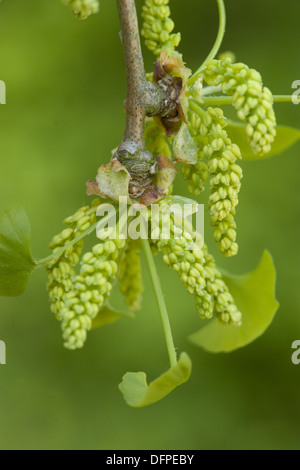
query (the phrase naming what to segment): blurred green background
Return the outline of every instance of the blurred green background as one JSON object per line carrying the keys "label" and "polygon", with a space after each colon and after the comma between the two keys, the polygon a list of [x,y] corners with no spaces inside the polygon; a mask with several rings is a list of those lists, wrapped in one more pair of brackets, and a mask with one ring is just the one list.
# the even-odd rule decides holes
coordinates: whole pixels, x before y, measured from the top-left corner
{"label": "blurred green background", "polygon": [[[7,344],[7,365],[0,367],[0,449],[300,449],[300,443],[300,367],[291,363],[291,343],[300,337],[299,260],[299,144],[280,156],[259,162],[243,162],[244,177],[238,212],[239,256],[231,260],[222,259],[217,253],[207,223],[206,238],[219,264],[236,273],[242,273],[255,267],[265,247],[273,254],[278,271],[277,294],[281,307],[272,325],[265,335],[249,347],[229,355],[210,355],[190,345],[185,338],[200,325],[190,297],[183,290],[175,275],[158,261],[159,269],[178,349],[188,351],[194,366],[191,380],[157,405],[138,410],[127,407],[117,387],[125,371],[145,370],[151,380],[169,366],[158,313],[147,273],[145,277],[146,290],[143,308],[134,321],[125,320],[90,334],[85,349],[76,353],[63,350],[60,328],[49,309],[45,285],[46,273],[36,272],[24,297],[13,299],[0,298],[0,338]],[[7,83],[7,104],[0,107],[0,210],[19,202],[25,207],[32,224],[34,256],[42,258],[48,254],[48,242],[61,228],[63,219],[87,201],[84,182],[94,177],[99,164],[108,161],[111,151],[121,140],[124,124],[125,75],[115,0],[101,0],[101,14],[79,23],[59,0],[6,0],[1,3],[0,26],[0,79]],[[276,94],[290,94],[292,81],[300,80],[299,57],[299,0],[227,0],[228,24],[223,50],[235,50],[238,59],[261,71],[265,83]],[[181,49],[189,67],[195,69],[206,56],[215,38],[218,20],[216,2],[209,0],[172,0],[173,16],[183,36]],[[300,105],[276,104],[278,121],[299,128]],[[185,192],[180,176],[176,184],[176,192]],[[151,69],[153,59],[146,51],[147,70]],[[136,0],[139,10],[143,0]]]}

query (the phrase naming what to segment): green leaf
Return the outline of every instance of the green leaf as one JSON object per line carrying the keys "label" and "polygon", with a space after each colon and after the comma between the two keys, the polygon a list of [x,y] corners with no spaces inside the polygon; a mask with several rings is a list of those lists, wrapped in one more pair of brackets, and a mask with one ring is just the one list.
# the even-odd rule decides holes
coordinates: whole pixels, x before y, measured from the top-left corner
{"label": "green leaf", "polygon": [[243,160],[260,160],[272,157],[279,154],[283,152],[296,143],[300,140],[300,130],[294,128],[283,126],[276,126],[277,135],[273,144],[271,151],[267,154],[263,156],[258,155],[253,152],[249,143],[246,133],[246,125],[233,121],[229,121],[229,125],[226,129],[230,138],[233,142],[239,146],[241,151]]}
{"label": "green leaf", "polygon": [[184,383],[188,380],[191,374],[192,366],[189,356],[184,351],[181,355],[179,360],[176,365],[160,376],[148,385],[147,382],[147,375],[143,372],[133,373],[129,372],[124,375],[122,383],[118,387],[123,394],[125,400],[129,406],[136,407],[144,407],[159,401],[172,392],[175,388]]}
{"label": "green leaf", "polygon": [[192,343],[214,353],[225,352],[229,352],[245,346],[252,342],[264,333],[271,323],[279,306],[275,298],[276,273],[272,258],[269,252],[265,251],[257,268],[252,272],[248,274],[239,276],[232,276],[225,273],[224,278],[237,305],[243,316],[241,327],[227,326],[222,324],[217,320],[210,321],[208,325],[189,337]]}
{"label": "green leaf", "polygon": [[131,312],[123,311],[125,312],[121,311],[115,309],[109,305],[103,307],[96,318],[93,321],[92,328],[93,330],[101,327],[115,322],[120,318],[134,318],[134,314]]}
{"label": "green leaf", "polygon": [[32,256],[31,247],[31,232],[30,223],[23,208],[18,206],[5,211],[0,214],[0,296],[19,296],[25,291],[30,277],[32,273],[37,266]]}

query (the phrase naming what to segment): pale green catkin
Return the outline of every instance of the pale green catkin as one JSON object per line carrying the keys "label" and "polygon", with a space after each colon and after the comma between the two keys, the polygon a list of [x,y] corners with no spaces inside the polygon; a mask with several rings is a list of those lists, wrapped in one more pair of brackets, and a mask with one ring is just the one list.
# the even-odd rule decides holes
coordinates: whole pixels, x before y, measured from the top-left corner
{"label": "pale green catkin", "polygon": [[112,290],[113,283],[116,277],[118,270],[118,259],[121,251],[125,245],[125,240],[109,240],[94,246],[91,252],[86,253],[82,258],[79,275],[75,276],[72,280],[74,287],[72,291],[65,295],[64,299],[65,307],[60,313],[65,344],[68,349],[75,349],[83,347],[88,332],[92,326],[92,322],[98,315],[103,306],[105,305]]}
{"label": "pale green catkin", "polygon": [[[151,242],[155,247],[158,252],[162,253],[165,264],[176,272],[188,293],[194,295],[195,299],[196,308],[201,318],[208,319],[215,315],[222,323],[237,326],[241,324],[241,315],[237,308],[231,295],[216,266],[214,259],[208,252],[207,248],[199,234],[196,235],[189,223],[185,225],[185,230],[180,238],[180,228],[182,224],[174,214],[171,215],[171,237],[168,237],[165,228],[169,221],[168,204],[163,201],[160,204],[161,208],[166,207],[165,213],[161,218],[159,227],[155,226],[151,234]],[[191,247],[192,240],[194,240],[195,246]]]}
{"label": "pale green catkin", "polygon": [[207,64],[202,76],[208,85],[215,86],[221,85],[224,93],[233,97],[233,104],[237,111],[238,117],[243,121],[247,122],[246,132],[252,148],[253,152],[262,155],[266,154],[271,150],[271,146],[276,136],[276,119],[273,107],[273,97],[271,91],[267,88],[263,86],[261,75],[255,70],[242,63],[233,63],[229,56],[223,60],[213,60]]}
{"label": "pale green catkin", "polygon": [[187,292],[191,294],[201,293],[205,286],[205,279],[203,265],[203,255],[202,250],[195,250],[189,251],[186,247],[190,240],[185,234],[182,239],[175,240],[173,239],[167,240],[162,237],[155,244],[159,252],[163,253],[163,260],[167,266],[171,267],[177,274],[180,278]]}
{"label": "pale green catkin", "polygon": [[[238,309],[232,296],[217,267],[213,256],[209,254],[206,244],[203,245],[204,263],[204,268],[206,284],[206,291],[209,299],[202,301],[202,310],[198,313],[205,318],[208,318],[212,308],[219,321],[227,325],[240,326],[242,322],[242,314]],[[208,307],[206,304],[207,301]]]}
{"label": "pale green catkin", "polygon": [[85,19],[89,17],[91,15],[99,12],[99,4],[98,0],[62,0],[63,4],[68,5],[69,5],[73,12],[75,16],[79,19]]}
{"label": "pale green catkin", "polygon": [[[55,314],[58,320],[62,322],[63,337],[65,347],[73,350],[83,347],[89,330],[92,326],[92,322],[106,302],[112,289],[112,285],[118,270],[117,262],[120,252],[125,246],[125,240],[109,240],[95,246],[91,252],[84,255],[80,263],[80,271],[77,275],[74,269],[79,263],[84,241],[80,241],[69,248],[56,260],[49,265],[48,289],[51,305],[51,309]],[[96,222],[96,211],[100,201],[96,201],[92,207],[83,207],[72,216],[65,220],[67,227],[62,233],[54,238],[50,246],[54,253],[72,241]]]}
{"label": "pale green catkin", "polygon": [[238,194],[241,188],[242,168],[235,162],[241,158],[240,148],[231,142],[226,131],[227,122],[220,108],[211,108],[211,107],[201,113],[200,134],[203,140],[203,152],[204,156],[208,161],[208,169],[211,177],[210,182],[211,194],[209,199],[209,203],[211,222],[214,227],[214,238],[219,243],[219,248],[223,255],[230,257],[236,254],[238,250],[238,246],[236,242],[236,225],[234,217],[238,203]]}
{"label": "pale green catkin", "polygon": [[170,52],[173,52],[180,42],[181,38],[181,33],[176,34],[172,33],[175,27],[174,23],[170,17],[171,15],[169,4],[169,0],[146,0],[142,12],[142,16],[144,20],[141,33],[145,39],[145,44],[147,48],[157,56],[159,56],[162,51],[166,49]]}
{"label": "pale green catkin", "polygon": [[119,271],[118,278],[120,282],[120,289],[130,310],[137,311],[141,309],[142,295],[144,289],[142,278],[142,273],[140,253],[141,245],[140,240],[136,240],[128,239],[126,245],[119,267]]}

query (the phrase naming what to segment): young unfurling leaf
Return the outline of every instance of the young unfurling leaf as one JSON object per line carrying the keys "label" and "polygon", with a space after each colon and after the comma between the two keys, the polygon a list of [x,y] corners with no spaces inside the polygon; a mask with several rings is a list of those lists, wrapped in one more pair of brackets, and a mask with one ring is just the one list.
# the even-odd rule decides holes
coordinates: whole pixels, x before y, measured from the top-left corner
{"label": "young unfurling leaf", "polygon": [[276,273],[272,258],[269,252],[265,251],[256,269],[249,274],[238,276],[234,276],[224,273],[223,276],[238,307],[242,314],[242,325],[238,327],[236,326],[224,326],[217,320],[213,320],[206,326],[197,332],[191,335],[189,339],[196,345],[202,347],[206,350],[213,353],[225,352],[229,352],[245,346],[252,342],[263,334],[270,325],[279,306],[275,296]]}
{"label": "young unfurling leaf", "polygon": [[109,164],[100,166],[96,179],[99,189],[103,197],[111,198],[112,200],[119,201],[120,196],[128,197],[128,188],[129,182],[131,178],[126,168],[117,160],[113,159]]}
{"label": "young unfurling leaf", "polygon": [[134,373],[129,372],[124,375],[122,383],[118,387],[123,394],[125,400],[129,406],[136,407],[144,407],[159,401],[172,392],[175,388],[184,383],[187,382],[191,374],[192,365],[189,357],[184,351],[181,355],[179,360],[176,365],[160,376],[148,385],[147,382],[147,375],[143,372]]}
{"label": "young unfurling leaf", "polygon": [[29,221],[25,212],[22,207],[17,206],[3,212],[0,216],[0,296],[19,296],[25,291],[27,284],[32,273],[37,266],[33,258],[31,251],[31,230]]}
{"label": "young unfurling leaf", "polygon": [[174,140],[174,154],[176,162],[191,164],[193,165],[197,163],[199,150],[196,142],[190,133],[189,129],[187,124],[183,123],[179,131]]}

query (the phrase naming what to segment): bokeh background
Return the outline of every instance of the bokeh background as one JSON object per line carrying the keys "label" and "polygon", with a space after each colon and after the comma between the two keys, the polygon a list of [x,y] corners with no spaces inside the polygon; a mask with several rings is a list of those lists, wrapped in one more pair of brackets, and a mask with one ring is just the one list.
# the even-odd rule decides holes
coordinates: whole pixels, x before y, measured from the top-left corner
{"label": "bokeh background", "polygon": [[[299,144],[280,156],[259,162],[243,162],[244,177],[238,212],[239,255],[235,259],[225,260],[217,253],[207,223],[206,238],[220,265],[238,274],[254,268],[266,247],[272,252],[278,271],[277,297],[281,307],[272,325],[265,335],[250,346],[229,355],[211,355],[190,345],[186,339],[200,324],[191,299],[182,289],[175,275],[157,261],[178,349],[188,351],[194,366],[191,380],[161,402],[149,408],[136,410],[126,406],[117,386],[126,371],[145,370],[151,380],[169,367],[159,317],[148,276],[145,271],[146,294],[143,308],[134,321],[125,320],[92,333],[84,349],[76,353],[63,350],[60,328],[49,309],[44,272],[35,273],[26,293],[20,298],[0,300],[0,338],[7,344],[7,366],[0,366],[0,449],[300,449],[299,409],[300,367],[291,363],[291,343],[300,337],[299,260]],[[20,202],[25,207],[32,224],[33,251],[36,257],[47,257],[49,239],[61,229],[63,219],[87,201],[84,182],[94,177],[99,164],[107,162],[111,151],[121,140],[124,124],[125,75],[115,0],[101,0],[101,14],[79,23],[59,0],[4,0],[0,7],[0,79],[7,83],[7,104],[0,107],[0,210]],[[300,80],[299,57],[299,0],[227,0],[228,24],[223,50],[235,50],[238,59],[261,71],[265,83],[276,94],[290,94],[292,81]],[[172,0],[173,17],[183,36],[181,48],[189,67],[196,69],[206,56],[215,38],[218,20],[216,2],[209,0]],[[299,128],[300,106],[279,103],[276,107],[279,122]],[[175,191],[187,194],[179,176]],[[153,58],[147,51],[145,57],[148,71],[152,66]],[[136,0],[139,11],[143,0]]]}

